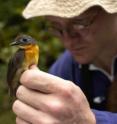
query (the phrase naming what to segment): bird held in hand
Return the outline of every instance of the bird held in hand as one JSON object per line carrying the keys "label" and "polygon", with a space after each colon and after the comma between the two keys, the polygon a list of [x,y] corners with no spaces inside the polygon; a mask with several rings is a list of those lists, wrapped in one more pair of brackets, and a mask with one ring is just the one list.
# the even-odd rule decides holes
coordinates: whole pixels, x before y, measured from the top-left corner
{"label": "bird held in hand", "polygon": [[38,64],[39,54],[39,48],[35,39],[34,40],[31,36],[25,35],[21,35],[17,36],[15,40],[9,45],[14,46],[18,46],[19,49],[16,52],[11,58],[9,61],[8,65],[7,76],[7,81],[10,92],[10,95],[15,95],[17,87],[19,86],[19,80],[22,73],[26,70],[30,68],[30,66],[35,64],[36,65]]}

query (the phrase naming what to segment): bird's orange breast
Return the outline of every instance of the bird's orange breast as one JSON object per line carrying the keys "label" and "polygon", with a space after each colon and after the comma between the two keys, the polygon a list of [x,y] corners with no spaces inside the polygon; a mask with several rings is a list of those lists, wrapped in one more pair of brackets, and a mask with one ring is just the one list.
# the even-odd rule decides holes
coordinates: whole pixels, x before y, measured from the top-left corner
{"label": "bird's orange breast", "polygon": [[38,64],[39,56],[39,49],[38,45],[27,45],[25,48],[25,59],[24,66],[26,67],[27,65],[28,69],[31,65],[36,64],[37,65]]}

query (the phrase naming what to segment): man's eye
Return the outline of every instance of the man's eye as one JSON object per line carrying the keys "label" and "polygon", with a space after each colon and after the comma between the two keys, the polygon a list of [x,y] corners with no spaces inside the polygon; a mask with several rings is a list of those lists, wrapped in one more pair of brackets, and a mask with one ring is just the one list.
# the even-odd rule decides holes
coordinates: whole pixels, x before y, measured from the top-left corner
{"label": "man's eye", "polygon": [[78,20],[73,23],[73,27],[77,29],[78,28],[82,28],[80,27],[84,28],[90,25],[90,20]]}
{"label": "man's eye", "polygon": [[77,28],[81,29],[79,28],[86,28],[88,25],[89,27],[92,22],[92,18],[91,17],[87,17],[82,19],[77,19],[73,20],[72,25],[73,23],[73,27],[77,29]]}
{"label": "man's eye", "polygon": [[73,23],[73,28],[76,29],[82,29],[86,27],[88,25],[85,23],[75,23],[74,25]]}

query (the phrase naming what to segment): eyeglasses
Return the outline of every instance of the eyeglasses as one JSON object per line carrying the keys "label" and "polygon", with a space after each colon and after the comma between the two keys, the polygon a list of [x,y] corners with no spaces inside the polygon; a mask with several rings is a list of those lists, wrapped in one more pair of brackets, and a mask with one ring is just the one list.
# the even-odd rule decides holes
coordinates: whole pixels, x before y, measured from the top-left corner
{"label": "eyeglasses", "polygon": [[60,24],[56,24],[56,23],[51,25],[49,29],[50,32],[55,36],[62,38],[66,32],[70,37],[72,37],[76,36],[77,32],[80,30],[84,30],[88,28],[94,23],[96,19],[98,14],[99,14],[99,10],[98,10],[93,13],[87,14],[85,17],[81,18],[77,17],[69,20],[70,21],[66,24],[65,28],[59,25]]}

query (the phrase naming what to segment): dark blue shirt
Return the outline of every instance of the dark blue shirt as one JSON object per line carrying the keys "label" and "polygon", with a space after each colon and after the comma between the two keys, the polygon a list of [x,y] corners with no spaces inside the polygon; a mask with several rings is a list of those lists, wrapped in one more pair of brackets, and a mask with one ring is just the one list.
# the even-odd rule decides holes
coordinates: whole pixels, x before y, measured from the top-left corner
{"label": "dark blue shirt", "polygon": [[[106,104],[108,89],[110,85],[110,81],[108,77],[101,71],[97,70],[92,70],[91,73],[91,80],[90,80],[92,85],[91,94],[92,103],[91,106],[92,110],[96,116],[97,124],[117,124],[117,113],[113,113],[109,112],[106,111]],[[82,73],[80,65],[75,61],[73,57],[69,51],[65,51],[53,65],[48,72],[54,75],[58,76],[64,79],[69,80],[73,82],[77,85],[83,90],[84,90],[83,87]],[[116,69],[114,70],[117,70],[117,65],[117,63],[116,63],[115,67]]]}

